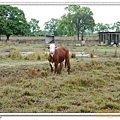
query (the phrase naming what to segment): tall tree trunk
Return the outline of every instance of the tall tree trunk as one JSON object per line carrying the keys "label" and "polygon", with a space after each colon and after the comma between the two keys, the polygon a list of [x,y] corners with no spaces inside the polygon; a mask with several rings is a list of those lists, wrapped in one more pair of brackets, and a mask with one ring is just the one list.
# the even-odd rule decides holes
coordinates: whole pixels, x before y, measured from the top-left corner
{"label": "tall tree trunk", "polygon": [[83,41],[83,33],[82,31],[81,37],[81,41]]}
{"label": "tall tree trunk", "polygon": [[0,42],[2,40],[1,37],[1,33],[0,36]]}
{"label": "tall tree trunk", "polygon": [[9,40],[10,35],[6,35],[7,39],[6,41],[10,41]]}
{"label": "tall tree trunk", "polygon": [[78,42],[79,40],[79,31],[77,37],[78,35]]}
{"label": "tall tree trunk", "polygon": [[79,40],[79,22],[77,26],[77,30],[78,42]]}
{"label": "tall tree trunk", "polygon": [[84,29],[82,27],[81,39],[82,42],[83,40]]}

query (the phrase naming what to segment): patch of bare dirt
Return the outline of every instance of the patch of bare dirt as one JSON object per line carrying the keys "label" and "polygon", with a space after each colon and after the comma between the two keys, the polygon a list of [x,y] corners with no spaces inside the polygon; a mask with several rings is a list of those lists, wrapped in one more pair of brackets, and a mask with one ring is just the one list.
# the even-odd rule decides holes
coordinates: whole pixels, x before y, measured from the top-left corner
{"label": "patch of bare dirt", "polygon": [[16,66],[25,65],[29,65],[42,64],[48,63],[48,61],[43,61],[31,62],[20,62],[14,63],[14,60],[12,64],[11,62],[9,63],[10,62],[6,63],[0,63],[0,66]]}

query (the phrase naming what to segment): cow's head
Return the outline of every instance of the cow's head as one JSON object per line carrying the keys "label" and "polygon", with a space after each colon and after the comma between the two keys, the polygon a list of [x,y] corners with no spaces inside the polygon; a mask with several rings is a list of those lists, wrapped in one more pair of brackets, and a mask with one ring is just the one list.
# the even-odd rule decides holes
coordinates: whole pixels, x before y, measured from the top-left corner
{"label": "cow's head", "polygon": [[55,44],[50,44],[49,49],[50,47],[50,55],[53,57],[55,50],[56,46],[55,48]]}

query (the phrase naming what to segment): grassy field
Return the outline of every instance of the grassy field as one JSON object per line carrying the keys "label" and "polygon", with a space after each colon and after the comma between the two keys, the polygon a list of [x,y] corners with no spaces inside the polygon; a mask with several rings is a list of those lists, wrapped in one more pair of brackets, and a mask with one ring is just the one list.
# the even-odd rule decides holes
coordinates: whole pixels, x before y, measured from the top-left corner
{"label": "grassy field", "polygon": [[[11,42],[5,43],[0,43],[0,53],[5,52],[9,52],[9,54],[5,56],[0,55],[0,91],[1,89],[0,96],[0,112],[3,113],[46,113],[44,112],[51,113],[90,113],[98,113],[103,112],[108,113],[120,112],[120,48],[116,48],[112,46],[97,46],[95,42],[90,43],[89,42],[87,46],[77,47],[74,45],[77,44],[73,41],[67,42],[69,41],[60,42],[62,41],[56,43],[58,46],[63,45],[68,47],[71,53],[70,59],[71,63],[71,72],[69,76],[66,70],[64,67],[61,74],[54,74],[50,72],[50,68],[47,59],[47,54],[44,53],[49,51],[48,50],[45,43],[42,40],[41,44],[19,44]],[[91,57],[76,57],[72,54],[75,52],[85,52],[89,53]],[[35,52],[35,55],[30,55],[26,57],[19,54],[19,52],[27,52],[29,51]],[[98,57],[94,57],[95,54]]]}

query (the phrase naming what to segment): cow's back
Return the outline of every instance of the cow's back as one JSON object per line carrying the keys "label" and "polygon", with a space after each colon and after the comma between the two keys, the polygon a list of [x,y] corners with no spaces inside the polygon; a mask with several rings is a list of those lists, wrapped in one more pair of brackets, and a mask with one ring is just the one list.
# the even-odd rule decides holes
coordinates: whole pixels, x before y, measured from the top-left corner
{"label": "cow's back", "polygon": [[60,63],[64,61],[64,58],[65,60],[68,56],[69,50],[67,48],[63,47],[58,47],[60,48],[56,48],[54,55],[54,57],[55,61],[59,61]]}

